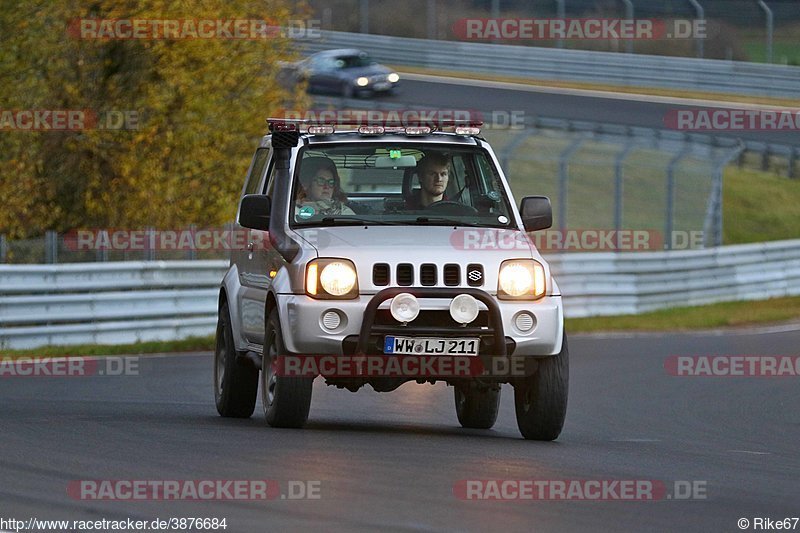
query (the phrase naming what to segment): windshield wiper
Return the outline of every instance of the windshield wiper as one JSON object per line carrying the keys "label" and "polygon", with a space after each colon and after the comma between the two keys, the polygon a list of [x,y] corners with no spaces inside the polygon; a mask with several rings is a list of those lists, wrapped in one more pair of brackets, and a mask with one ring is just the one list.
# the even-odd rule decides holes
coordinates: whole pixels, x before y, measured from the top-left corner
{"label": "windshield wiper", "polygon": [[432,222],[445,225],[476,227],[496,227],[481,223],[468,222],[445,217],[433,216],[420,216],[416,218],[416,224],[423,224]]}
{"label": "windshield wiper", "polygon": [[348,222],[357,225],[396,225],[396,223],[387,221],[361,218],[350,215],[326,215],[321,220],[322,223],[327,224],[333,224],[336,222]]}

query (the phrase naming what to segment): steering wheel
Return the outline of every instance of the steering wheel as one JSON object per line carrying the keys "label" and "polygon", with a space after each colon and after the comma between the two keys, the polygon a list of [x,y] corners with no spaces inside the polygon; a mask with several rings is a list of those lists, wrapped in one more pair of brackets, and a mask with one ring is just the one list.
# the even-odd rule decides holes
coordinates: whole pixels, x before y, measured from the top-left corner
{"label": "steering wheel", "polygon": [[477,214],[478,210],[473,207],[456,201],[446,200],[440,200],[427,206],[425,209],[445,212],[453,214]]}

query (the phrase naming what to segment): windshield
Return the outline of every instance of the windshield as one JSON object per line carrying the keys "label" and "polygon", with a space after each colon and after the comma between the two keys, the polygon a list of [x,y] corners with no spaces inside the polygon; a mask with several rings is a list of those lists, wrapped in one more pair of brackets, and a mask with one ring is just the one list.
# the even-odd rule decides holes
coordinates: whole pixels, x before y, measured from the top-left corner
{"label": "windshield", "polygon": [[295,174],[294,193],[294,225],[311,225],[384,224],[513,227],[513,216],[498,173],[485,151],[475,147],[434,147],[430,144],[411,145],[373,144],[360,143],[326,148],[309,148],[304,150]]}
{"label": "windshield", "polygon": [[335,63],[336,67],[341,69],[356,68],[370,66],[373,62],[371,58],[367,55],[363,54],[362,55],[336,56]]}

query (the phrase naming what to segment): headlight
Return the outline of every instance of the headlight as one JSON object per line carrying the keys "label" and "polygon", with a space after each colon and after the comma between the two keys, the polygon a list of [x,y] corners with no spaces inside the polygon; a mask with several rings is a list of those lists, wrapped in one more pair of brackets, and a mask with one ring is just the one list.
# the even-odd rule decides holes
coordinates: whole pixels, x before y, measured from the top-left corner
{"label": "headlight", "polygon": [[357,78],[356,83],[358,86],[363,87],[367,86],[369,83],[369,79],[366,77],[361,77]]}
{"label": "headlight", "polygon": [[357,297],[358,293],[357,276],[356,270],[352,262],[346,259],[316,259],[308,263],[306,274],[306,293],[311,297],[323,299],[351,299]]}
{"label": "headlight", "polygon": [[545,271],[543,265],[534,260],[509,260],[502,263],[499,271],[498,282],[498,299],[538,299],[545,295],[546,290]]}
{"label": "headlight", "polygon": [[396,73],[391,73],[387,76],[387,80],[392,83],[394,83],[398,82],[400,78],[398,74]]}

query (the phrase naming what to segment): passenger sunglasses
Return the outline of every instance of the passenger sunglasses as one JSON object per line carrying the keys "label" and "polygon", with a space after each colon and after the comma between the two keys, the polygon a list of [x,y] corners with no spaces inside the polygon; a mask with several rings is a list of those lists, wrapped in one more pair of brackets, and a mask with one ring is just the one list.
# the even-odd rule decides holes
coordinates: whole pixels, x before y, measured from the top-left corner
{"label": "passenger sunglasses", "polygon": [[330,188],[335,186],[335,178],[327,179],[319,177],[315,177],[314,179],[313,177],[312,183],[319,186],[323,186],[327,184]]}

